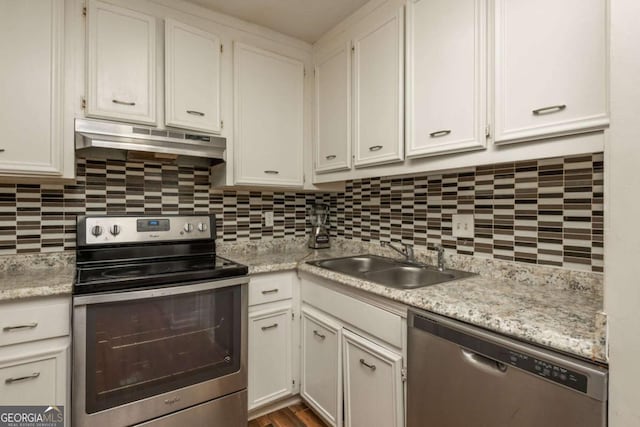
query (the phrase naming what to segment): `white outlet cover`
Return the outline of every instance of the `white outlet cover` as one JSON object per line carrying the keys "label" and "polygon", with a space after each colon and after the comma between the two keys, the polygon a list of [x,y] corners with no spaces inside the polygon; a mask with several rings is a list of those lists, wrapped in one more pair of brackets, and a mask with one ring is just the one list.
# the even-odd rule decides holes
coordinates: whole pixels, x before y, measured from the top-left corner
{"label": "white outlet cover", "polygon": [[273,227],[274,225],[274,212],[264,212],[263,214],[264,222],[264,226],[267,227]]}
{"label": "white outlet cover", "polygon": [[474,214],[452,214],[452,233],[454,237],[467,238],[474,238]]}

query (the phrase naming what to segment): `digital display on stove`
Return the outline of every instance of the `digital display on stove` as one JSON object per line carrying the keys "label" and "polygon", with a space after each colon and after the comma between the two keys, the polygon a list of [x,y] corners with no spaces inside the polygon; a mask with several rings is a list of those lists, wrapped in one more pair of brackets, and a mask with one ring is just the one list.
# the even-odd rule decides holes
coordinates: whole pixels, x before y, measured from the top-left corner
{"label": "digital display on stove", "polygon": [[137,232],[170,231],[170,223],[168,219],[137,219]]}

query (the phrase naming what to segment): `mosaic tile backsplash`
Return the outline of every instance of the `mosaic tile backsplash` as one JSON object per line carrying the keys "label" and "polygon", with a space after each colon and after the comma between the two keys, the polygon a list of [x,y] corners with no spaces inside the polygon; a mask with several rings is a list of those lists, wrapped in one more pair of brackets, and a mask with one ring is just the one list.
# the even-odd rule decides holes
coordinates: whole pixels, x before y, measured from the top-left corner
{"label": "mosaic tile backsplash", "polygon": [[[599,154],[502,164],[465,169],[454,173],[406,178],[375,178],[348,182],[345,193],[331,197],[333,235],[364,241],[397,241],[431,247],[437,243],[462,254],[599,272],[603,271],[603,154]],[[473,239],[452,238],[452,213],[474,214],[475,235]]]}
{"label": "mosaic tile backsplash", "polygon": [[[301,237],[306,236],[306,207],[314,201],[316,196],[312,194],[281,192],[222,191],[209,189],[209,173],[207,168],[181,167],[166,164],[78,159],[76,184],[58,185],[3,184],[0,180],[0,254],[7,254],[71,250],[75,248],[75,221],[78,214],[165,214],[216,213],[218,237],[227,241],[270,238]],[[274,227],[262,227],[262,212],[274,211]]]}
{"label": "mosaic tile backsplash", "polygon": [[[77,165],[77,178],[74,184],[0,184],[0,254],[72,250],[75,246],[75,216],[81,214],[181,214],[214,212],[217,216],[219,238],[228,241],[303,237],[308,233],[307,206],[317,201],[331,204],[331,235],[362,241],[400,241],[420,246],[441,244],[457,253],[600,272],[603,267],[603,154],[594,155],[549,159],[470,168],[453,173],[405,178],[377,178],[349,181],[345,193],[331,194],[309,194],[290,192],[221,191],[209,189],[208,169],[163,164],[79,159]],[[455,213],[471,213],[475,215],[475,237],[471,239],[453,239],[451,217]],[[274,227],[262,226],[262,212],[274,211]]]}

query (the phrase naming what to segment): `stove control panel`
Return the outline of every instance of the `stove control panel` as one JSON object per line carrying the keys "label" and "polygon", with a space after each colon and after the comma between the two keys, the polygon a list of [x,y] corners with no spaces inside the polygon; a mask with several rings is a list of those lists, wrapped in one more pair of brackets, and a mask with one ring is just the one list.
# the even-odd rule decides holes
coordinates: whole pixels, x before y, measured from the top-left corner
{"label": "stove control panel", "polygon": [[126,243],[137,243],[159,241],[173,241],[215,238],[215,221],[214,216],[204,215],[182,216],[160,216],[155,217],[147,216],[140,217],[132,216],[98,216],[78,217],[79,245],[92,245]]}

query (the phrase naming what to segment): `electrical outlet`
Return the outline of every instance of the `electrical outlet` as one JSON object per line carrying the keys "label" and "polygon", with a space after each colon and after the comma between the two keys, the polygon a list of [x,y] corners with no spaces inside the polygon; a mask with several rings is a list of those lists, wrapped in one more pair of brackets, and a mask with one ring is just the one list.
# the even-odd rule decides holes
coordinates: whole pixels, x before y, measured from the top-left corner
{"label": "electrical outlet", "polygon": [[263,218],[264,226],[267,227],[273,227],[274,225],[274,213],[272,212],[263,212]]}
{"label": "electrical outlet", "polygon": [[452,231],[454,237],[467,238],[474,238],[474,214],[452,214]]}

